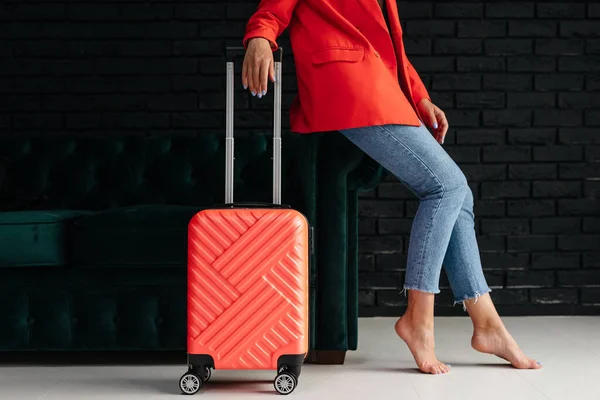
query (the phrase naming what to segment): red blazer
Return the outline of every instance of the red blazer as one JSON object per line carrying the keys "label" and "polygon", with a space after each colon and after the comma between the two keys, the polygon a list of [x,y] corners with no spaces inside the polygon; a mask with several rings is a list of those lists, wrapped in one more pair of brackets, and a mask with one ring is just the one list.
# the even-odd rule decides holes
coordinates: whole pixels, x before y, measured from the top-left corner
{"label": "red blazer", "polygon": [[429,99],[429,95],[417,72],[406,57],[396,0],[385,0],[391,25],[391,37],[377,0],[262,0],[256,12],[249,20],[243,41],[245,46],[250,38],[265,37],[277,48],[276,40],[288,26],[296,67],[299,94],[292,104],[291,115],[291,130],[298,133],[338,130],[366,126],[389,124],[421,125],[416,105],[424,98]]}

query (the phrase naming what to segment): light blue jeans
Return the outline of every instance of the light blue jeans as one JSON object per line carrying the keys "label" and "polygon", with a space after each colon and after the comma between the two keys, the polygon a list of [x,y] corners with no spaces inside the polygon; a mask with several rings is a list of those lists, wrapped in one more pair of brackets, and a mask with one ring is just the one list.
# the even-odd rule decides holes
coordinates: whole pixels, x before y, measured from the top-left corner
{"label": "light blue jeans", "polygon": [[442,265],[445,269],[455,298],[455,304],[470,299],[475,299],[490,291],[483,273],[474,227],[473,196],[464,175],[458,166],[424,126],[385,125],[344,130],[342,134],[394,175],[421,200],[413,222],[409,245],[404,289],[439,294],[439,281]]}

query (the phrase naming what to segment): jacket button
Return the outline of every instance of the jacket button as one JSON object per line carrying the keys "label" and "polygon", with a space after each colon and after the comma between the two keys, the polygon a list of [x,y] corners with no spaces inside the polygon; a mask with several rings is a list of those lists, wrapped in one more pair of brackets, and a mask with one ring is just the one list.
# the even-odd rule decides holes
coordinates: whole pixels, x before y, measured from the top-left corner
{"label": "jacket button", "polygon": [[380,55],[376,50],[375,55],[375,56],[379,58],[380,56]]}

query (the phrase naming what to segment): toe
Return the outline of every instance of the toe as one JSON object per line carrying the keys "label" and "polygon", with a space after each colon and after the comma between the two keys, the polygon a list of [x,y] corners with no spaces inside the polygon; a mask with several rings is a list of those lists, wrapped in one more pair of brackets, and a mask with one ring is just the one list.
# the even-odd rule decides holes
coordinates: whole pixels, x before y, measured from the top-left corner
{"label": "toe", "polygon": [[531,368],[534,369],[541,369],[543,365],[544,364],[538,361],[532,360],[531,364]]}

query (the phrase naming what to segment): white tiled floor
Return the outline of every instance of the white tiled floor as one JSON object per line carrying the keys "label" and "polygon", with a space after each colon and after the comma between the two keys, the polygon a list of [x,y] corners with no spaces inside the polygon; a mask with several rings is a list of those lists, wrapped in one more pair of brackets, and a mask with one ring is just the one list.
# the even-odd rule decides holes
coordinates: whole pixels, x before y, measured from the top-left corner
{"label": "white tiled floor", "polygon": [[[470,321],[465,318],[436,318],[437,353],[440,358],[453,366],[452,373],[442,376],[430,376],[417,372],[409,352],[392,330],[394,319],[364,319],[360,321],[360,351],[349,353],[345,366],[305,366],[298,387],[289,397],[299,399],[331,399],[474,400],[534,400],[541,399],[564,400],[600,400],[600,317],[528,317],[524,318],[505,318],[505,322],[526,352],[544,363],[544,369],[537,371],[519,371],[507,366],[505,362],[473,351],[469,346],[471,329]],[[70,367],[0,366],[0,400],[22,399],[67,400],[97,399],[116,400],[167,399],[179,395],[177,383],[186,366],[76,366]],[[213,371],[213,376],[200,395],[202,399],[223,399],[230,400],[276,396],[272,384],[273,372],[247,372]]]}

